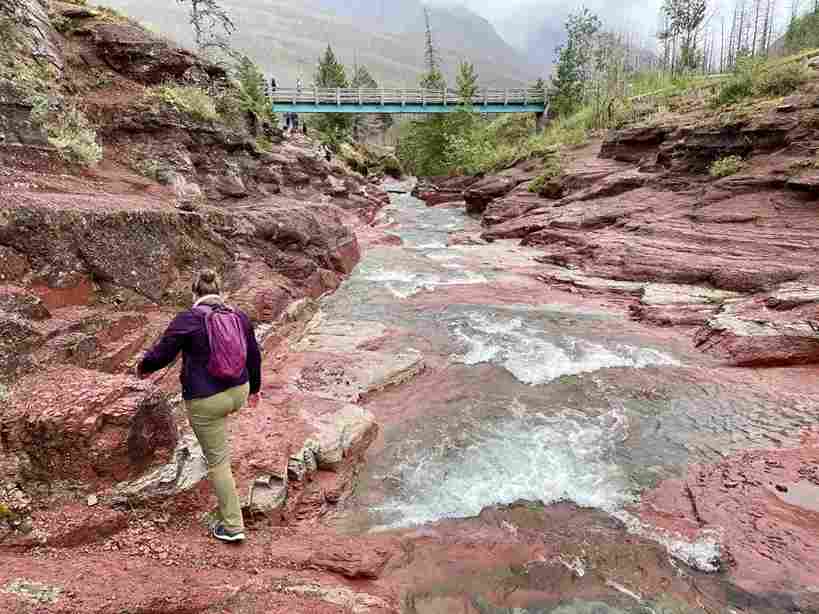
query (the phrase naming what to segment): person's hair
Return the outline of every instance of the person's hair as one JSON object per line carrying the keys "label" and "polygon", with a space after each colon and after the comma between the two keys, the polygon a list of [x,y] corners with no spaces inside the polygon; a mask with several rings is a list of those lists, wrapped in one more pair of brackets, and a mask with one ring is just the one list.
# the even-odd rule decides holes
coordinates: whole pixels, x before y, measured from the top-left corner
{"label": "person's hair", "polygon": [[192,288],[194,294],[200,297],[210,295],[221,294],[222,281],[218,273],[211,269],[203,269],[195,277]]}

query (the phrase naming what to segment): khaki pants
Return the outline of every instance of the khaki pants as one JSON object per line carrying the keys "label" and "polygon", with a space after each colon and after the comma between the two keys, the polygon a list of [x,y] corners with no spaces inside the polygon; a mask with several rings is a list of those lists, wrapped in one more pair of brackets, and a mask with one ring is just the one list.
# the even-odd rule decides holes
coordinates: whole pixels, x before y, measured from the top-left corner
{"label": "khaki pants", "polygon": [[230,465],[230,455],[226,432],[226,417],[242,408],[246,404],[249,394],[249,383],[206,398],[186,401],[186,405],[189,421],[207,459],[209,478],[218,499],[220,516],[224,526],[229,532],[243,531],[244,527],[240,503]]}

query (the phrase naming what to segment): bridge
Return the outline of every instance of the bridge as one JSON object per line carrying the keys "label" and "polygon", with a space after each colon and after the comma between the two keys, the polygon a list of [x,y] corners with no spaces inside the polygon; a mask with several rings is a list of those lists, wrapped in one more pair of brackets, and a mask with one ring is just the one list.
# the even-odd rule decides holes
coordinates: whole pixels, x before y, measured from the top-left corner
{"label": "bridge", "polygon": [[463,100],[458,93],[450,90],[400,89],[363,89],[347,88],[327,89],[315,88],[287,89],[277,88],[271,95],[273,111],[277,113],[296,113],[409,114],[431,114],[455,112],[467,106],[480,113],[535,113],[542,116],[547,109],[547,97],[542,89],[481,89],[469,100]]}

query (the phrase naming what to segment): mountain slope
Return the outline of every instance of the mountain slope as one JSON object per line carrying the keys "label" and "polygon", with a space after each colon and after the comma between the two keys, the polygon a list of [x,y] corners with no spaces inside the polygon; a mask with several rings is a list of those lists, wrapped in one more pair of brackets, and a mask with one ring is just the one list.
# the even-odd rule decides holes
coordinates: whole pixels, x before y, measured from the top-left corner
{"label": "mountain slope", "polygon": [[[274,75],[281,86],[293,85],[300,73],[308,84],[317,59],[327,44],[331,44],[342,61],[350,67],[356,62],[366,65],[382,86],[415,87],[423,70],[424,52],[424,30],[423,7],[417,0],[358,0],[351,3],[338,0],[307,0],[296,3],[285,0],[227,0],[223,3],[229,8],[239,28],[233,39],[234,46],[246,52],[257,61],[266,73]],[[483,83],[489,86],[512,87],[531,83],[539,72],[529,64],[524,55],[515,50],[502,39],[488,21],[465,9],[431,8],[431,20],[445,72],[453,83],[459,60],[463,58],[475,63]],[[193,43],[186,10],[167,0],[104,0],[106,5],[119,9],[187,45]]]}

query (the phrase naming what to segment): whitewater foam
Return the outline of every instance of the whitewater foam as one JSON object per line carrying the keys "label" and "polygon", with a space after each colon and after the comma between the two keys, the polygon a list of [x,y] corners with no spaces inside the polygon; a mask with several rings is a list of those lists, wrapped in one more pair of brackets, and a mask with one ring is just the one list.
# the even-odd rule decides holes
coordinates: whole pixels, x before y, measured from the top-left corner
{"label": "whitewater foam", "polygon": [[713,573],[719,571],[721,564],[723,536],[719,528],[703,530],[696,540],[689,540],[678,534],[644,523],[638,518],[625,510],[621,509],[611,513],[625,525],[628,532],[659,543],[664,546],[670,555],[693,568],[704,572]]}
{"label": "whitewater foam", "polygon": [[404,460],[390,477],[400,485],[400,495],[379,508],[385,521],[383,528],[421,524],[443,518],[473,517],[490,505],[511,503],[521,499],[551,503],[567,499],[579,505],[613,511],[632,501],[627,473],[614,461],[616,445],[627,436],[628,422],[622,408],[615,408],[598,417],[567,411],[554,415],[523,413],[517,407],[506,420],[491,426],[476,424],[476,431],[468,435],[467,441],[454,443],[443,433],[433,449],[415,448],[416,452]]}
{"label": "whitewater foam", "polygon": [[443,287],[461,285],[473,285],[487,283],[487,279],[484,275],[467,270],[459,271],[446,275],[431,273],[417,273],[406,271],[376,270],[364,274],[364,279],[371,282],[385,284],[386,289],[396,297],[402,299],[408,298],[423,291],[433,291],[438,288]]}
{"label": "whitewater foam", "polygon": [[467,313],[464,319],[452,324],[452,333],[463,345],[466,351],[454,359],[466,365],[492,363],[502,367],[523,383],[534,385],[543,384],[563,376],[597,371],[604,368],[619,367],[640,368],[655,365],[672,365],[679,364],[674,358],[652,348],[641,348],[619,343],[606,345],[564,335],[547,336],[542,329],[526,323],[521,318],[497,317],[492,318],[482,313]]}

